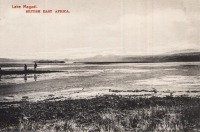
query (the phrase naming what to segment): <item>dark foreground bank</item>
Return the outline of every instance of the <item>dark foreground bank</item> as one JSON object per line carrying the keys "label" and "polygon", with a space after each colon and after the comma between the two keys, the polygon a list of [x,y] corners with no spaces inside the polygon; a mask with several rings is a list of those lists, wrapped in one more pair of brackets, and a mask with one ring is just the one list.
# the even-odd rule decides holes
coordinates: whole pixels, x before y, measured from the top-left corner
{"label": "dark foreground bank", "polygon": [[200,130],[200,98],[182,97],[166,97],[162,98],[158,97],[144,98],[132,96],[124,96],[108,95],[106,96],[102,96],[91,99],[68,100],[62,101],[53,101],[47,100],[39,102],[33,103],[26,101],[26,100],[18,102],[6,103],[0,102],[0,129],[8,131],[8,130],[13,131],[50,131],[48,130],[57,131],[98,131],[145,131],[196,131]]}
{"label": "dark foreground bank", "polygon": [[0,75],[6,75],[21,74],[37,74],[48,73],[61,72],[63,71],[57,71],[43,70],[25,70],[27,71],[21,70],[14,70],[10,71],[6,70],[1,70],[0,73]]}

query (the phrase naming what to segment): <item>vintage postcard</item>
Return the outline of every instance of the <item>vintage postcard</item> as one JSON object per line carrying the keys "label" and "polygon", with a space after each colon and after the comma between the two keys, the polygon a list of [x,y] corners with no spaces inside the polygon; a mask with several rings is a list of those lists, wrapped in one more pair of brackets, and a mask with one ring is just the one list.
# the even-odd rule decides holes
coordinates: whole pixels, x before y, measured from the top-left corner
{"label": "vintage postcard", "polygon": [[64,131],[69,132],[190,132],[195,132],[200,131],[200,10],[200,0],[0,0],[0,131],[15,131],[60,132]]}

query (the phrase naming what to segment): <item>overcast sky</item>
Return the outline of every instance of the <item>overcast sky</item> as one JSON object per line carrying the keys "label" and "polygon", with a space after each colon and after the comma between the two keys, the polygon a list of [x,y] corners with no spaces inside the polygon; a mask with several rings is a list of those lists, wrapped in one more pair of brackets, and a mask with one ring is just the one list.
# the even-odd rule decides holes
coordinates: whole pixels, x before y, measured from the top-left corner
{"label": "overcast sky", "polygon": [[[4,57],[9,58],[50,58],[54,59],[87,57],[101,54],[104,55],[114,54],[119,55],[137,55],[160,54],[176,50],[191,49],[200,49],[200,0],[0,0],[0,58]],[[71,12],[68,14],[27,14],[24,9],[11,9],[12,5],[37,5],[39,10],[48,9],[67,9]]]}

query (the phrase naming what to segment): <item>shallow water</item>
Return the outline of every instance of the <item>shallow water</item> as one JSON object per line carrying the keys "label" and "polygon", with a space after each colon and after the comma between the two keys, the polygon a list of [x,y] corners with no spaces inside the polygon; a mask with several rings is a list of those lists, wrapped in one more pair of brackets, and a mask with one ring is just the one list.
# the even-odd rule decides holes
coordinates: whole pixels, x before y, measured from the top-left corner
{"label": "shallow water", "polygon": [[[197,96],[200,95],[200,62],[178,62],[174,63],[136,63],[116,64],[96,65],[74,64],[67,64],[39,65],[38,69],[47,70],[59,70],[64,72],[55,73],[39,74],[17,75],[9,75],[1,76],[0,83],[0,87],[1,97],[8,95],[26,94],[30,94],[40,92],[52,92],[70,89],[77,88],[81,88],[88,89],[92,88],[93,92],[96,89],[101,88],[100,92],[101,91],[108,87],[111,89],[126,90],[146,90],[152,93],[152,90],[156,90],[157,94],[164,93],[174,93],[174,95],[193,95]],[[6,67],[5,70],[15,70],[17,67]]]}

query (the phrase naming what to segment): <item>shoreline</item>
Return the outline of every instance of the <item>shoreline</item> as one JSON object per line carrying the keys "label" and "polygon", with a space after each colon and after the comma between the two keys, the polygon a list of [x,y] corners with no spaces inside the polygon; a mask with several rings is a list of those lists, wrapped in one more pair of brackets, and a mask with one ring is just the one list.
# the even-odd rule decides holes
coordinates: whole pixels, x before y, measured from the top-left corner
{"label": "shoreline", "polygon": [[155,89],[148,89],[146,90],[142,89],[130,90],[132,89],[122,90],[122,88],[104,87],[98,87],[84,88],[80,87],[78,88],[73,88],[62,90],[55,91],[51,92],[46,91],[42,92],[35,92],[19,94],[9,94],[5,96],[1,95],[0,98],[0,102],[12,102],[24,100],[31,102],[46,101],[44,100],[53,101],[61,101],[71,99],[91,99],[100,96],[126,96],[141,97],[145,98],[158,97],[191,97],[200,98],[200,94],[199,96],[200,91],[169,91],[171,90],[163,91],[158,91]]}

